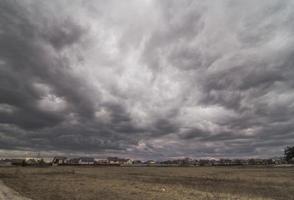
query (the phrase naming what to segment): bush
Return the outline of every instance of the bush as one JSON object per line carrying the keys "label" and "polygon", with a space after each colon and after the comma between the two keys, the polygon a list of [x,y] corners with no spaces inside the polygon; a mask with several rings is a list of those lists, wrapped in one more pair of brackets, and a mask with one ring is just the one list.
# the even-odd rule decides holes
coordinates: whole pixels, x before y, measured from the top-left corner
{"label": "bush", "polygon": [[289,163],[293,162],[294,154],[294,146],[290,147],[288,145],[284,151],[285,159],[288,163]]}

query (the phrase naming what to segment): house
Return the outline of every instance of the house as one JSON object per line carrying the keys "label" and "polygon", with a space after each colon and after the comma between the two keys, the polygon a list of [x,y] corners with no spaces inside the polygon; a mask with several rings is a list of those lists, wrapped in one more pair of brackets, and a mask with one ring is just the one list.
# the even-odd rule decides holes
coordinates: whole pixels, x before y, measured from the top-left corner
{"label": "house", "polygon": [[119,162],[119,158],[115,157],[108,157],[107,159],[109,164],[121,164]]}
{"label": "house", "polygon": [[72,158],[67,160],[67,164],[72,165],[78,165],[79,163],[80,158]]}
{"label": "house", "polygon": [[53,158],[52,165],[54,166],[63,165],[67,163],[66,160],[67,162],[67,158],[65,157],[59,156],[57,156]]}
{"label": "house", "polygon": [[143,163],[145,164],[155,164],[157,163],[153,160],[149,160],[145,162]]}
{"label": "house", "polygon": [[121,160],[121,165],[132,165],[134,161],[131,159],[125,159]]}
{"label": "house", "polygon": [[108,164],[108,160],[106,159],[95,159],[95,164],[98,165],[107,165]]}
{"label": "house", "polygon": [[130,159],[121,158],[115,157],[108,157],[107,160],[108,160],[108,164],[113,165],[122,165],[131,164],[134,162]]}
{"label": "house", "polygon": [[134,163],[135,162],[131,159],[127,159],[125,163],[126,164],[130,165]]}
{"label": "house", "polygon": [[88,157],[83,157],[79,158],[78,164],[81,165],[94,165],[95,161],[94,158]]}

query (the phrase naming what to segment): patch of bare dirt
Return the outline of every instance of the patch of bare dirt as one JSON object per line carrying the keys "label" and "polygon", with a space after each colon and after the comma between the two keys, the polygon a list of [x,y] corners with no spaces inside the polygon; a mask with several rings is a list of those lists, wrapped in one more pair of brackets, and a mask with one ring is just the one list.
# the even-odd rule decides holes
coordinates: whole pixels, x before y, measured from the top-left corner
{"label": "patch of bare dirt", "polygon": [[30,200],[29,198],[23,197],[18,194],[20,193],[18,193],[5,185],[1,180],[0,182],[0,200]]}

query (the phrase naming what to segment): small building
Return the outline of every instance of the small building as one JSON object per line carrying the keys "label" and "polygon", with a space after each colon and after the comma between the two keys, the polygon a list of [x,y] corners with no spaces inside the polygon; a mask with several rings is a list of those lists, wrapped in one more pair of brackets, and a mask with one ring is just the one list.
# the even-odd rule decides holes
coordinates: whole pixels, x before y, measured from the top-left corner
{"label": "small building", "polygon": [[79,165],[79,160],[81,159],[77,158],[70,158],[72,159],[68,159],[67,162],[68,165]]}
{"label": "small building", "polygon": [[57,156],[53,158],[52,165],[55,166],[62,165],[66,164],[67,158],[65,157],[59,156]]}
{"label": "small building", "polygon": [[125,164],[130,165],[132,165],[134,161],[131,159],[126,159]]}
{"label": "small building", "polygon": [[95,163],[95,162],[94,158],[88,157],[82,157],[80,158],[79,159],[78,164],[81,165],[94,165]]}
{"label": "small building", "polygon": [[153,160],[149,160],[145,162],[144,163],[144,164],[148,164],[148,165],[152,164],[156,164],[157,163]]}
{"label": "small building", "polygon": [[128,165],[133,163],[134,162],[130,159],[121,158],[115,157],[108,157],[107,160],[108,160],[108,164],[113,165]]}
{"label": "small building", "polygon": [[108,160],[106,159],[95,159],[95,164],[98,165],[107,165],[108,164]]}
{"label": "small building", "polygon": [[113,165],[117,164],[121,164],[119,162],[119,158],[115,157],[108,157],[107,160],[108,160],[108,164],[115,164]]}

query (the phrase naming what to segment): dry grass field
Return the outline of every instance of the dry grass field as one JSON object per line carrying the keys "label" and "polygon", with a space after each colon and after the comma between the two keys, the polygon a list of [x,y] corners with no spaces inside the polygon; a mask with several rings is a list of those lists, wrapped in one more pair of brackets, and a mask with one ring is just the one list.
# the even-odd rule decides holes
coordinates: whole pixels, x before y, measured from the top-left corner
{"label": "dry grass field", "polygon": [[19,167],[17,168],[0,168],[0,179],[8,186],[25,196],[35,200],[88,200],[92,199],[115,200],[123,199],[128,200],[143,200],[158,199],[169,200],[202,199],[206,200],[211,199],[268,199],[289,200],[294,199],[294,168],[271,168],[205,167],[167,167],[79,167],[53,167],[45,168]]}

